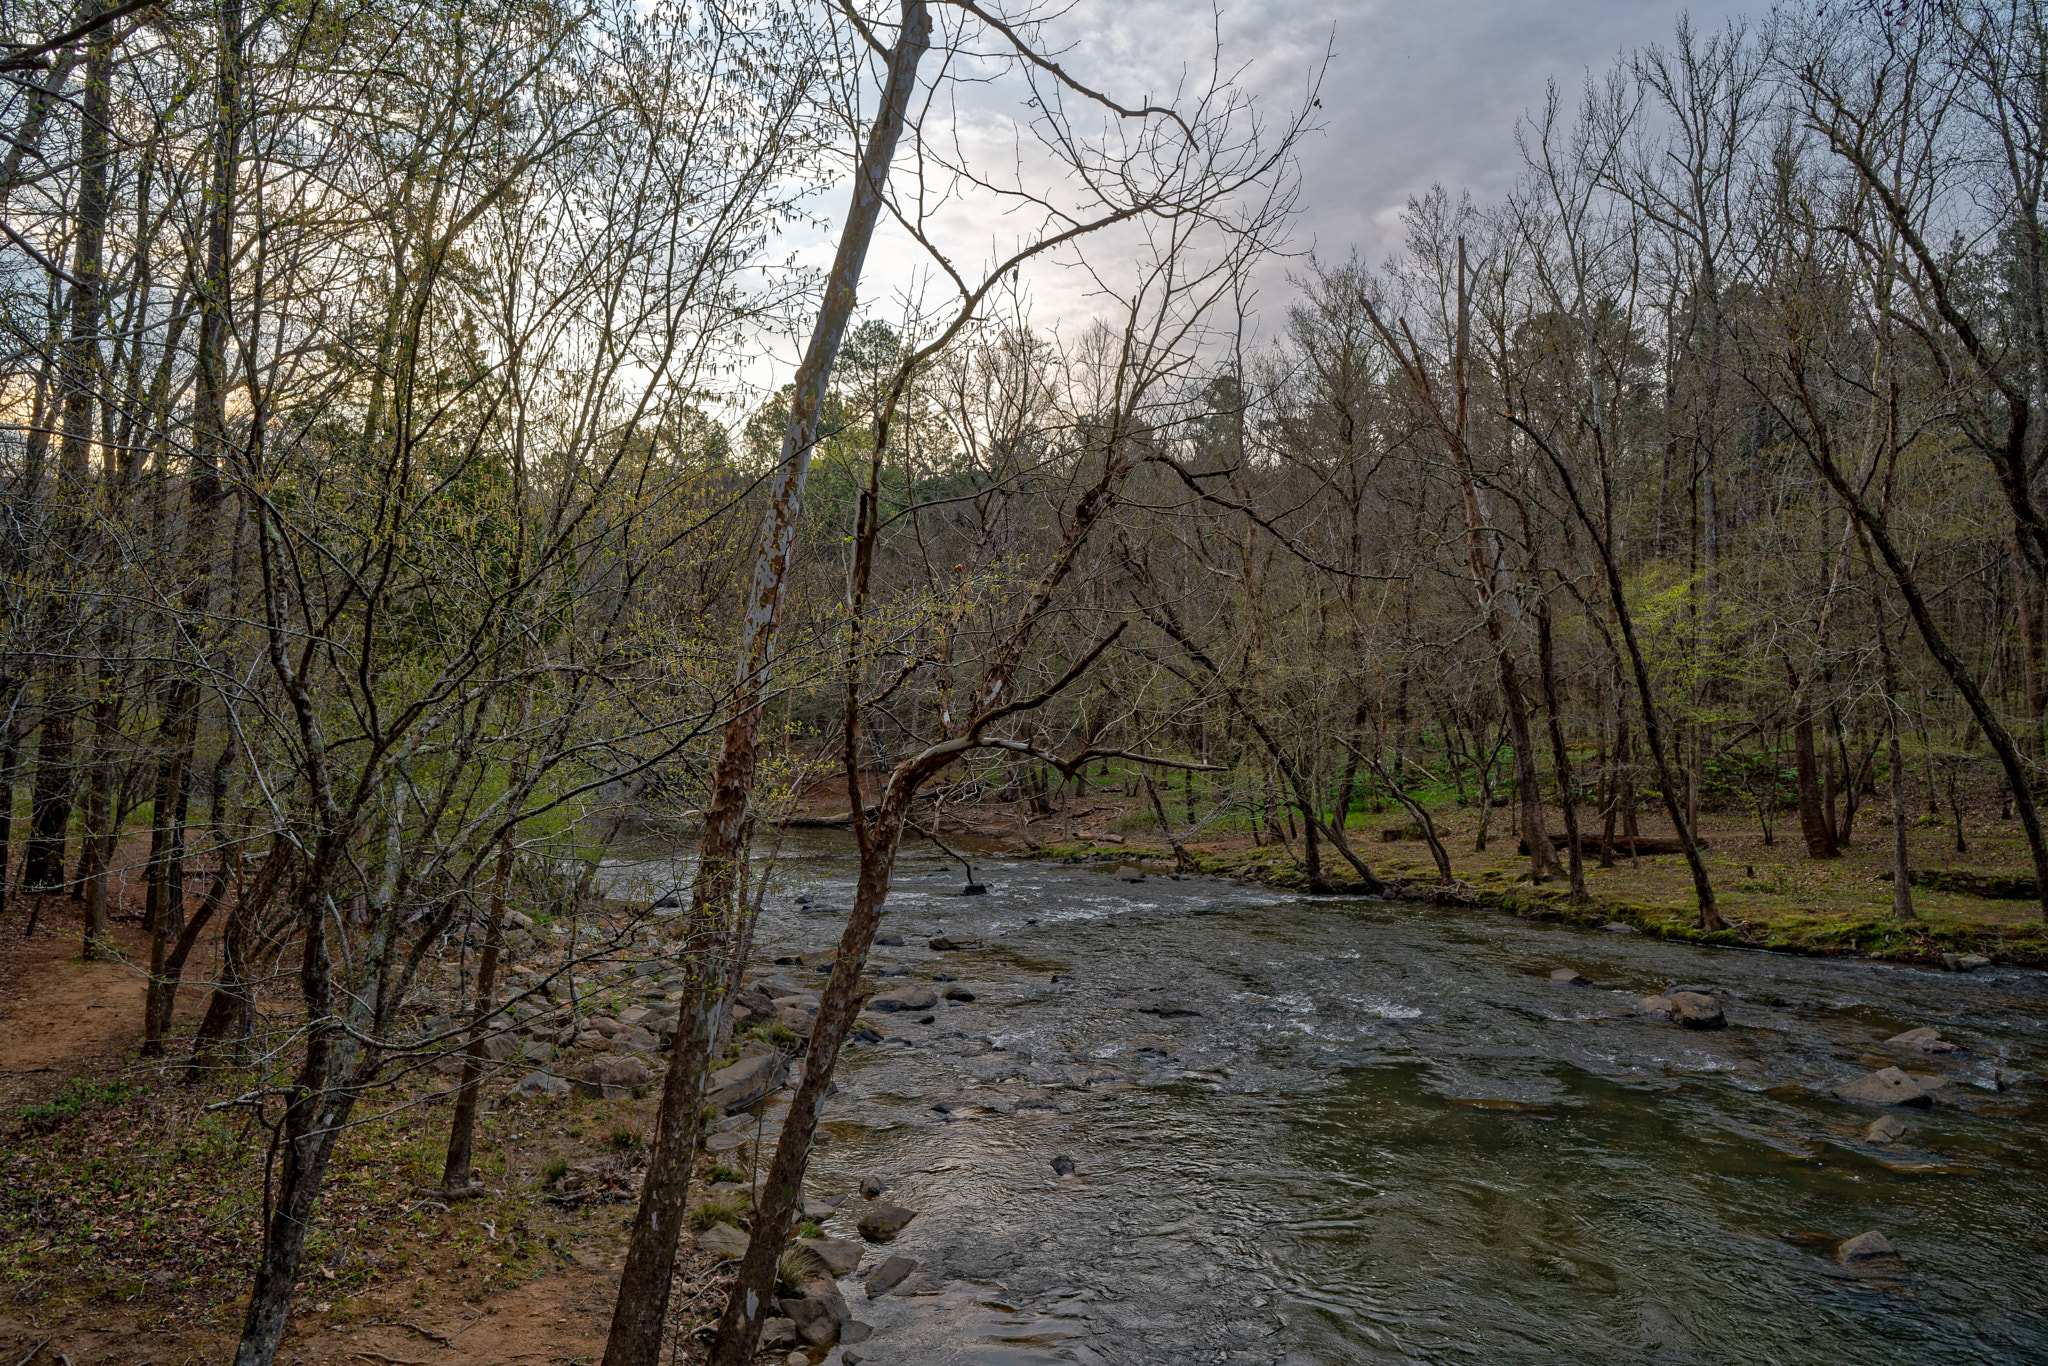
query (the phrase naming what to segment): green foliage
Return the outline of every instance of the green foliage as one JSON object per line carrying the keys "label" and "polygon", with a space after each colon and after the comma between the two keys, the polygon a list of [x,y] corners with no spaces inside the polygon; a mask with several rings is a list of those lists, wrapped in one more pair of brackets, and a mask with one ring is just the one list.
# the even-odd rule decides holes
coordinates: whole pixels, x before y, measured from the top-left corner
{"label": "green foliage", "polygon": [[120,1081],[98,1082],[74,1080],[47,1102],[20,1108],[17,1115],[27,1133],[38,1136],[51,1134],[65,1127],[88,1110],[119,1104],[141,1093],[142,1088],[136,1084]]}

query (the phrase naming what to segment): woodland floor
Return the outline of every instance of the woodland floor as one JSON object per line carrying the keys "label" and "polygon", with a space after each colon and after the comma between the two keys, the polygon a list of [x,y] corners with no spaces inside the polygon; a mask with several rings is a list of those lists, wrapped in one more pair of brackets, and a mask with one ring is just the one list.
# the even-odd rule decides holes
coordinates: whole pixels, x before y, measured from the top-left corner
{"label": "woodland floor", "polygon": [[[0,1360],[13,1366],[43,1343],[35,1362],[169,1366],[227,1361],[238,1334],[257,1238],[267,1133],[246,1109],[209,1109],[255,1081],[253,1070],[182,1083],[179,1064],[138,1059],[143,976],[129,964],[80,962],[77,905],[50,897],[35,938],[23,938],[26,906],[18,902],[0,924]],[[364,1363],[590,1362],[601,1350],[654,1100],[524,1099],[479,1113],[475,1168],[487,1194],[449,1206],[435,1197],[449,1114],[445,1080],[420,1076],[377,1093],[336,1161],[307,1250],[305,1279],[279,1361],[294,1366]],[[541,1188],[551,1161],[607,1171],[603,1202],[558,1208]],[[685,1251],[678,1304],[710,1294],[707,1257]],[[130,962],[146,961],[147,941],[131,917],[115,920],[116,937]],[[206,993],[190,985],[180,996],[179,1037],[189,1038]]]}

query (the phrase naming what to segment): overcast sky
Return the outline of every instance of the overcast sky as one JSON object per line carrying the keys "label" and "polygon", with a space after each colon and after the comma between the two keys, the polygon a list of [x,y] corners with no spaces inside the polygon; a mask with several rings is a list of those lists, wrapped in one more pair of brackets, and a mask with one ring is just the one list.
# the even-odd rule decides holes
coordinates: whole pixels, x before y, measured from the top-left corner
{"label": "overcast sky", "polygon": [[[1300,148],[1302,192],[1292,248],[1339,259],[1355,246],[1372,266],[1400,244],[1399,217],[1408,199],[1438,183],[1487,203],[1509,189],[1521,165],[1513,134],[1517,118],[1541,108],[1547,81],[1554,78],[1573,102],[1588,72],[1603,73],[1627,50],[1670,40],[1678,18],[1688,12],[1696,30],[1715,30],[1734,15],[1763,13],[1765,3],[1685,3],[1657,0],[1223,0],[1220,38],[1227,65],[1244,67],[1244,84],[1274,110],[1298,101],[1327,50],[1330,60],[1320,88],[1322,128]],[[1167,97],[1187,73],[1200,79],[1213,46],[1211,12],[1203,0],[1078,0],[1046,28],[1062,63],[1078,77],[1124,100]],[[914,276],[919,257],[902,237],[885,227],[875,244],[862,292],[866,309],[887,319],[901,316],[900,297]],[[1015,90],[997,86],[978,96],[971,86],[962,93],[962,127],[979,128],[986,160],[1006,163],[1011,148],[1000,126],[1016,109]],[[1041,274],[1032,284],[1033,316],[1043,324],[1091,313],[1077,281]],[[1015,244],[1001,240],[1015,220],[969,213],[954,240],[968,258]],[[1257,308],[1269,336],[1285,304],[1287,262],[1263,272]],[[801,241],[801,256],[822,268],[831,257],[831,233]],[[842,185],[824,203],[835,231],[846,193]],[[792,368],[797,339],[784,340],[778,372]]]}

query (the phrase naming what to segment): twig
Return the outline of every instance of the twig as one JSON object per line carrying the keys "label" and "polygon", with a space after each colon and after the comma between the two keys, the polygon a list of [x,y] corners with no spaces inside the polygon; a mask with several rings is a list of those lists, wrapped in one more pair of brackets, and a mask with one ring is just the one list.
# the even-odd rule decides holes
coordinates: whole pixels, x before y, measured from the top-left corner
{"label": "twig", "polygon": [[399,1326],[416,1332],[444,1346],[452,1344],[453,1339],[447,1335],[408,1321],[394,1321],[393,1326]]}
{"label": "twig", "polygon": [[47,1335],[44,1340],[36,1345],[27,1355],[20,1359],[16,1366],[25,1366],[46,1347],[52,1338]]}
{"label": "twig", "polygon": [[426,1361],[415,1359],[398,1358],[369,1350],[358,1350],[351,1355],[390,1363],[390,1366],[430,1366]]}

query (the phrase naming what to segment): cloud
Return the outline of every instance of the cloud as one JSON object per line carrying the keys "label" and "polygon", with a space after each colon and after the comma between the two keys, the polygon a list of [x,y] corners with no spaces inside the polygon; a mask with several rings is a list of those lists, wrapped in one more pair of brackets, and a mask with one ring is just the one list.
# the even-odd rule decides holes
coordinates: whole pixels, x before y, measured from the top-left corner
{"label": "cloud", "polygon": [[[1201,86],[1214,59],[1240,80],[1277,119],[1299,102],[1320,73],[1318,131],[1300,149],[1301,192],[1293,248],[1339,258],[1355,248],[1374,265],[1399,246],[1406,202],[1437,184],[1485,203],[1505,195],[1522,167],[1513,132],[1517,119],[1540,108],[1550,79],[1573,101],[1587,73],[1602,73],[1629,49],[1669,41],[1679,16],[1689,9],[1696,29],[1714,27],[1756,5],[1689,5],[1673,0],[1239,0],[1218,13],[1186,0],[1077,0],[1044,28],[1062,65],[1079,80],[1126,102],[1169,100]],[[988,159],[991,174],[1008,169],[1011,143],[1004,129],[1023,112],[1015,79],[957,90],[963,147]],[[900,298],[931,276],[901,232],[887,226],[877,237],[861,296],[883,318],[901,314]],[[965,266],[1015,243],[1022,224],[998,203],[970,198],[952,207],[947,233]],[[1097,310],[1086,281],[1071,272],[1042,272],[1030,285],[1037,316],[1072,324]],[[1274,324],[1284,303],[1286,263],[1278,263],[1262,277],[1261,308]],[[1130,259],[1127,237],[1095,244],[1103,260]],[[846,197],[841,187],[825,200],[835,224]],[[809,256],[830,257],[827,238]]]}

